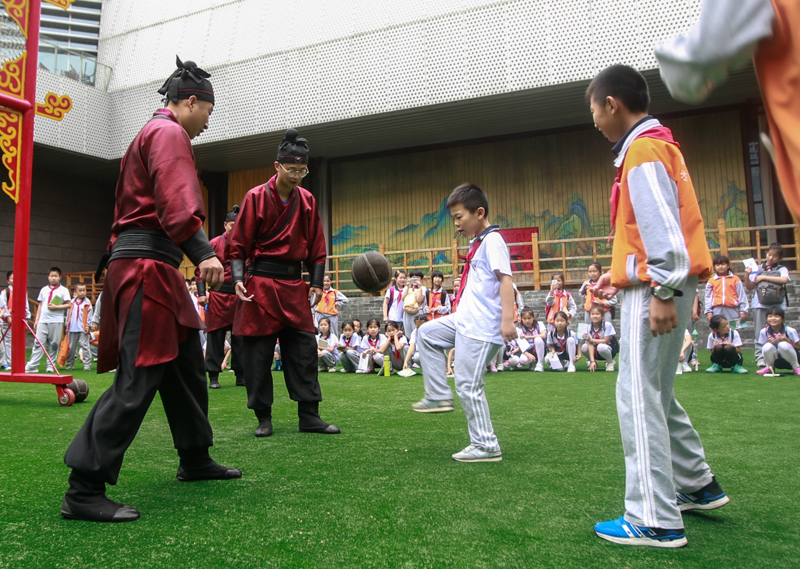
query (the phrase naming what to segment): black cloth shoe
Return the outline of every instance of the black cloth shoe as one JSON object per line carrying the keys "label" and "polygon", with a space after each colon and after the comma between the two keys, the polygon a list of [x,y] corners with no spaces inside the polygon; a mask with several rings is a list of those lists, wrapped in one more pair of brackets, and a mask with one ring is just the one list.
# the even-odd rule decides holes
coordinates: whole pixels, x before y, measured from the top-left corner
{"label": "black cloth shoe", "polygon": [[210,464],[200,467],[186,467],[182,463],[177,472],[177,480],[182,481],[215,480],[220,480],[237,479],[242,477],[242,472],[238,469],[226,467],[211,460]]}
{"label": "black cloth shoe", "polygon": [[304,432],[326,434],[340,434],[341,430],[334,425],[327,423],[320,418],[318,411],[319,402],[298,402],[299,431]]}
{"label": "black cloth shoe", "polygon": [[261,410],[255,414],[259,422],[257,429],[254,432],[254,436],[259,437],[268,437],[272,435],[273,431],[273,426],[271,420],[271,407],[268,411]]}
{"label": "black cloth shoe", "polygon": [[110,522],[115,523],[139,520],[140,514],[135,508],[112,501],[105,496],[105,485],[103,481],[91,478],[73,470],[69,478],[70,486],[62,502],[61,511],[62,518],[100,522]]}
{"label": "black cloth shoe", "polygon": [[236,377],[235,385],[238,386],[246,386],[243,376],[237,374]]}
{"label": "black cloth shoe", "polygon": [[209,388],[212,389],[220,389],[221,387],[220,383],[219,382],[218,375],[209,375],[209,383],[210,381]]}

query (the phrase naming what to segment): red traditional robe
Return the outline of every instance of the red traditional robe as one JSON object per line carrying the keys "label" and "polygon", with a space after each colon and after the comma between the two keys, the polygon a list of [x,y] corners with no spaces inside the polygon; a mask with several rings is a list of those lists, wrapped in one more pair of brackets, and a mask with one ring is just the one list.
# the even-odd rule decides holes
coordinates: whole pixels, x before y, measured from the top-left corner
{"label": "red traditional robe", "polygon": [[[239,301],[236,295],[208,290],[208,308],[206,312],[206,331],[210,332],[233,325],[235,316]],[[224,232],[223,234],[212,239],[210,243],[220,261],[224,266],[224,284],[232,285],[231,272],[228,259],[229,240]]]}
{"label": "red traditional robe", "polygon": [[[119,180],[116,187],[115,221],[112,226],[111,246],[119,234],[128,229],[140,227],[161,229],[177,244],[184,243],[202,227],[205,211],[197,176],[194,156],[188,134],[178,123],[173,113],[167,109],[160,109],[153,114],[168,117],[151,119],[134,139],[122,160]],[[103,296],[102,329],[98,353],[98,372],[102,373],[117,367],[120,343],[132,301],[139,288],[143,288],[142,327],[135,366],[150,366],[170,361],[178,356],[178,345],[186,339],[188,332],[204,328],[186,289],[184,276],[177,269],[167,263],[151,259],[119,259],[109,262]]]}
{"label": "red traditional robe", "polygon": [[[229,260],[239,259],[252,262],[258,257],[268,257],[285,261],[303,261],[307,267],[325,264],[326,248],[322,224],[315,199],[306,189],[299,187],[292,191],[288,203],[283,205],[275,187],[275,176],[266,183],[249,190],[244,199],[235,226],[230,235]],[[235,317],[233,334],[245,336],[260,336],[274,334],[286,327],[309,332],[315,331],[308,298],[308,287],[303,280],[282,280],[250,275],[245,275],[247,295],[254,295],[253,302],[240,302]]]}

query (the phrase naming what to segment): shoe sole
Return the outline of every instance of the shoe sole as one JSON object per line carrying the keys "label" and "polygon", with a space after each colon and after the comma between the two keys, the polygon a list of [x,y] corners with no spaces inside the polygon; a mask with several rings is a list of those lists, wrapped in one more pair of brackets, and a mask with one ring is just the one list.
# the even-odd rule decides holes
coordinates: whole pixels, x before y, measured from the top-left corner
{"label": "shoe sole", "polygon": [[450,457],[455,461],[465,463],[490,462],[498,462],[502,461],[502,456],[481,458],[457,458],[454,456]]}
{"label": "shoe sole", "polygon": [[650,538],[643,538],[621,537],[607,535],[595,531],[596,535],[600,538],[616,544],[639,546],[646,546],[664,548],[679,548],[687,545],[689,540],[685,537],[674,539],[657,540]]}
{"label": "shoe sole", "polygon": [[455,407],[438,407],[436,408],[432,408],[420,409],[412,408],[414,412],[425,413],[438,413],[453,412]]}
{"label": "shoe sole", "polygon": [[704,504],[688,502],[680,504],[679,507],[680,511],[685,511],[698,510],[705,511],[717,509],[724,506],[730,502],[730,499],[727,495],[715,500]]}

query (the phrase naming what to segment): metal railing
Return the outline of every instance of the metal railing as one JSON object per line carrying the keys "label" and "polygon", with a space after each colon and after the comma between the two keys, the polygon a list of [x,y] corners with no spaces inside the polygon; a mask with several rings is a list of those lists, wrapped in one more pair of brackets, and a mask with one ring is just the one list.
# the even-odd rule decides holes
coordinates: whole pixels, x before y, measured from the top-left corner
{"label": "metal railing", "polygon": [[39,67],[47,70],[56,75],[63,76],[106,91],[109,84],[113,69],[106,65],[99,63],[95,55],[89,55],[68,49],[51,40],[40,37],[39,48]]}

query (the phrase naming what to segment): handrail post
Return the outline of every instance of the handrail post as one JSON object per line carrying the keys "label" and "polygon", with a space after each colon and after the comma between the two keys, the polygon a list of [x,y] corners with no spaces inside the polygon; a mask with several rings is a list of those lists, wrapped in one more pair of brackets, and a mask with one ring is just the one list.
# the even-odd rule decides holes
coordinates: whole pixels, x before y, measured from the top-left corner
{"label": "handrail post", "polygon": [[453,239],[451,245],[452,264],[453,274],[453,280],[458,276],[458,243],[457,239]]}
{"label": "handrail post", "polygon": [[563,278],[563,285],[566,286],[568,282],[567,270],[566,251],[566,243],[562,241],[561,244],[562,266]]}
{"label": "handrail post", "polygon": [[338,256],[334,259],[335,273],[335,288],[338,289],[340,288],[340,260]]}
{"label": "handrail post", "polygon": [[794,234],[794,240],[795,258],[796,266],[800,268],[800,226],[796,226],[793,230]]}
{"label": "handrail post", "polygon": [[727,236],[726,229],[726,223],[724,218],[718,219],[719,240],[720,252],[720,256],[727,256],[728,252]]}
{"label": "handrail post", "polygon": [[539,245],[539,237],[537,232],[533,232],[531,235],[532,261],[533,269],[533,282],[535,290],[540,290],[541,286],[540,281],[540,268]]}

